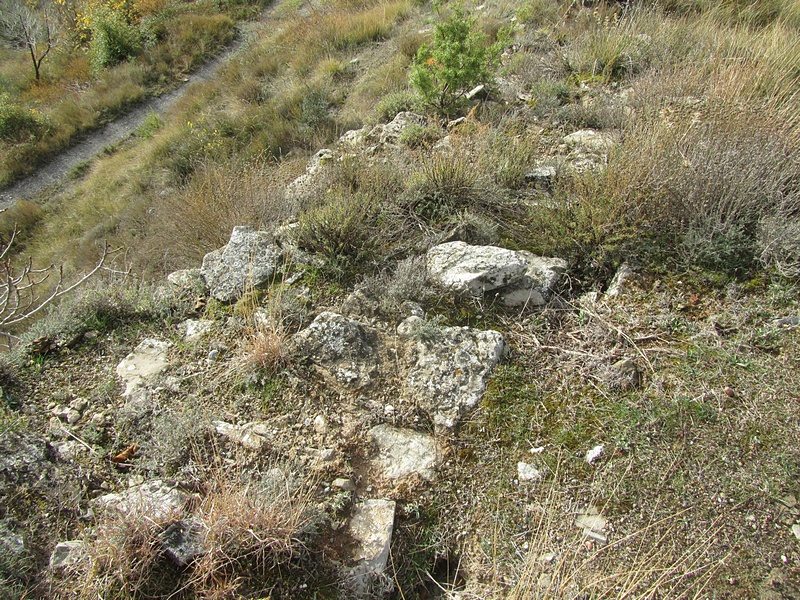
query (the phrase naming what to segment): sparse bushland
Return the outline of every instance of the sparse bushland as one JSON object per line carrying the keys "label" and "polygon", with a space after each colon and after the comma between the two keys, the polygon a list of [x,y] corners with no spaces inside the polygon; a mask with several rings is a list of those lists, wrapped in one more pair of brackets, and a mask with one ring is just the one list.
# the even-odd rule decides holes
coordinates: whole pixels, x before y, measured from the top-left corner
{"label": "sparse bushland", "polygon": [[[46,62],[38,67],[35,78],[23,67],[29,59],[27,47],[5,51],[0,57],[4,94],[0,106],[0,185],[6,185],[28,174],[46,158],[68,146],[85,133],[118,116],[148,96],[174,87],[177,78],[217,54],[234,39],[234,22],[253,16],[263,6],[259,1],[240,3],[215,4],[211,2],[140,5],[132,2],[113,5],[96,2],[52,4],[47,14],[52,26],[61,29],[60,43],[52,42]],[[41,11],[32,5],[27,8],[37,14]],[[44,52],[38,44],[35,52]]]}
{"label": "sparse bushland", "polygon": [[[796,3],[592,3],[531,1],[522,6],[486,6],[485,28],[515,12],[525,22],[496,72],[512,92],[476,105],[463,122],[448,124],[434,144],[413,128],[396,148],[330,161],[309,191],[289,200],[281,190],[305,169],[306,158],[345,131],[415,107],[408,80],[410,60],[435,17],[422,5],[343,2],[301,14],[286,2],[248,50],[167,117],[160,128],[97,162],[69,192],[39,206],[18,207],[27,250],[37,257],[60,258],[76,268],[91,261],[103,236],[128,249],[126,268],[152,276],[198,264],[203,253],[226,243],[232,225],[270,226],[295,221],[288,238],[314,257],[297,271],[297,283],[280,282],[232,307],[210,302],[203,314],[224,331],[188,344],[170,326],[191,313],[189,298],[177,306],[115,297],[56,313],[25,338],[49,333],[76,344],[42,358],[19,350],[2,374],[8,422],[24,419],[18,398],[34,403],[71,385],[103,405],[119,406],[112,369],[137,340],[155,332],[172,338],[186,369],[178,383],[194,400],[174,404],[170,388],[143,405],[127,405],[101,443],[104,452],[135,440],[142,443],[141,473],[204,483],[195,509],[220,549],[179,574],[152,552],[155,529],[131,531],[138,551],[93,563],[106,575],[85,585],[106,585],[117,572],[128,585],[153,585],[163,594],[241,595],[306,598],[336,594],[336,577],[319,555],[340,557],[333,542],[280,530],[261,547],[241,520],[241,510],[263,515],[252,490],[218,474],[220,467],[265,459],[210,444],[209,418],[219,413],[299,432],[267,443],[269,458],[296,453],[296,438],[316,435],[304,420],[368,404],[369,411],[353,429],[383,421],[423,431],[432,429],[429,416],[398,402],[393,386],[351,394],[323,387],[317,377],[286,358],[286,338],[324,307],[339,306],[354,286],[377,298],[379,315],[393,324],[408,316],[403,300],[417,300],[427,312],[422,337],[435,338],[445,324],[499,328],[510,343],[510,354],[494,373],[483,402],[456,433],[437,437],[446,461],[434,484],[404,483],[374,491],[398,501],[391,557],[398,597],[422,597],[454,591],[466,598],[657,597],[758,597],[774,569],[800,580],[790,496],[797,496],[798,430],[796,405],[798,337],[798,171]],[[495,244],[570,259],[568,278],[548,309],[511,311],[485,300],[447,298],[427,284],[423,253],[446,239]],[[614,146],[578,169],[579,152],[563,146],[564,135],[587,126],[613,131]],[[604,290],[622,261],[641,270],[622,297],[596,300],[582,292]],[[359,436],[323,471],[326,482],[365,463]],[[606,519],[607,545],[575,526],[576,515],[595,511]],[[83,381],[70,368],[103,363],[109,385]],[[551,182],[532,183],[531,170],[541,165],[557,167]],[[540,481],[519,481],[519,461],[542,471]],[[103,478],[122,488],[129,480],[108,468]],[[601,443],[604,451],[590,464],[585,453]],[[117,535],[104,520],[96,534]],[[292,503],[282,522],[297,523]],[[75,527],[77,510],[60,512]]]}

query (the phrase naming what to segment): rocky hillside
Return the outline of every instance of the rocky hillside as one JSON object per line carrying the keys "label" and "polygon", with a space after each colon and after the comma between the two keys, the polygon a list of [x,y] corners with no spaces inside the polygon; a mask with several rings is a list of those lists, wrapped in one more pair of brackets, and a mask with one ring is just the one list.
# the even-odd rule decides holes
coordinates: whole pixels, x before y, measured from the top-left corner
{"label": "rocky hillside", "polygon": [[[341,3],[333,13],[320,6],[283,3],[274,9],[275,26],[254,34],[251,61],[236,61],[153,137],[130,140],[60,189],[7,250],[11,272],[23,265],[21,247],[36,257],[62,256],[66,276],[97,260],[94,244],[101,232],[126,249],[108,257],[86,288],[67,296],[27,330],[4,329],[17,343],[0,358],[0,598],[509,598],[800,598],[800,429],[797,388],[800,305],[797,292],[800,156],[793,104],[798,78],[783,67],[797,53],[795,4],[775,2],[773,14],[684,4],[532,2],[474,7],[472,15],[445,7]],[[446,34],[454,29],[486,50],[485,74],[450,98],[434,81],[447,67]],[[274,134],[293,151],[264,159],[265,140]],[[357,103],[391,89],[366,117]],[[725,43],[708,48],[709,31]],[[363,28],[379,20],[375,38]]]}

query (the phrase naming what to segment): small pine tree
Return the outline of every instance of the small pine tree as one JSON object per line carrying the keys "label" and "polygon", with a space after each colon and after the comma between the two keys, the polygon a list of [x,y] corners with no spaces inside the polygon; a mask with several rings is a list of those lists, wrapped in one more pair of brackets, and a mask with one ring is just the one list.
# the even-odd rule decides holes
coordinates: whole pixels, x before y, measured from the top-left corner
{"label": "small pine tree", "polygon": [[416,56],[410,72],[410,82],[426,104],[433,107],[443,114],[449,115],[457,111],[464,104],[464,95],[477,85],[491,83],[493,79],[492,72],[499,62],[503,36],[494,44],[488,45],[484,34],[476,29],[476,20],[460,8],[456,8],[448,19],[436,25],[432,46],[425,45],[421,46]]}

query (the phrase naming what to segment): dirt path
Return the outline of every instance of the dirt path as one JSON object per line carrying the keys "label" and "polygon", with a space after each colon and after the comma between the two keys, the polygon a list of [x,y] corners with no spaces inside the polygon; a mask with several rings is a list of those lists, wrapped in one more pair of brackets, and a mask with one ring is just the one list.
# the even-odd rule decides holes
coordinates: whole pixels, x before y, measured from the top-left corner
{"label": "dirt path", "polygon": [[49,186],[61,182],[67,174],[79,165],[91,160],[105,148],[121,141],[132,134],[144,121],[151,110],[162,117],[172,105],[191,90],[193,84],[207,80],[213,77],[222,65],[226,64],[249,37],[242,31],[232,46],[191,75],[186,83],[175,89],[149,100],[118,119],[91,133],[81,141],[56,155],[47,163],[31,175],[9,187],[0,189],[0,208],[8,206],[17,200],[31,197]]}

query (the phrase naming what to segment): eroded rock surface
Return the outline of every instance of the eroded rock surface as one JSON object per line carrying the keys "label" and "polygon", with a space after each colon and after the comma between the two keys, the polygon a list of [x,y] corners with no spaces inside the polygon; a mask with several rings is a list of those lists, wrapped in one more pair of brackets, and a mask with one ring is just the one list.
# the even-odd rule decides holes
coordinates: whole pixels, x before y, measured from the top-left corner
{"label": "eroded rock surface", "polygon": [[355,505],[349,527],[349,532],[356,544],[353,554],[355,565],[351,571],[349,586],[353,595],[358,598],[369,597],[375,589],[386,585],[384,578],[389,556],[396,505],[394,501],[377,499],[363,501]]}
{"label": "eroded rock surface", "polygon": [[154,480],[140,485],[132,487],[120,493],[106,494],[95,499],[94,503],[99,507],[116,510],[130,518],[146,518],[160,522],[180,513],[183,509],[190,496],[175,486],[160,480]]}
{"label": "eroded rock surface", "polygon": [[150,383],[168,367],[169,363],[167,353],[172,346],[171,342],[147,338],[140,343],[133,352],[127,355],[117,366],[116,372],[126,385],[124,396],[131,396],[134,391]]}
{"label": "eroded rock surface", "polygon": [[503,336],[497,331],[483,331],[465,327],[442,327],[434,339],[413,341],[412,353],[416,358],[406,378],[406,391],[410,398],[433,416],[435,424],[449,429],[454,428],[462,416],[474,408],[484,393],[488,377],[503,356],[506,346]]}
{"label": "eroded rock surface", "polygon": [[375,366],[375,350],[366,329],[357,321],[333,312],[323,312],[316,317],[309,327],[295,335],[291,342],[292,352],[309,360],[329,374],[340,383],[357,388],[368,384],[371,380],[371,373]]}
{"label": "eroded rock surface", "polygon": [[223,302],[231,302],[237,300],[247,290],[261,287],[271,281],[282,260],[282,250],[274,241],[273,236],[266,232],[255,231],[247,227],[235,227],[227,245],[206,255],[203,260],[201,271],[213,297]]}
{"label": "eroded rock surface", "polygon": [[372,428],[368,433],[377,447],[377,454],[373,462],[387,479],[399,479],[412,474],[417,474],[424,479],[430,481],[434,479],[435,471],[438,461],[436,444],[433,437],[407,429],[400,429],[384,424]]}

